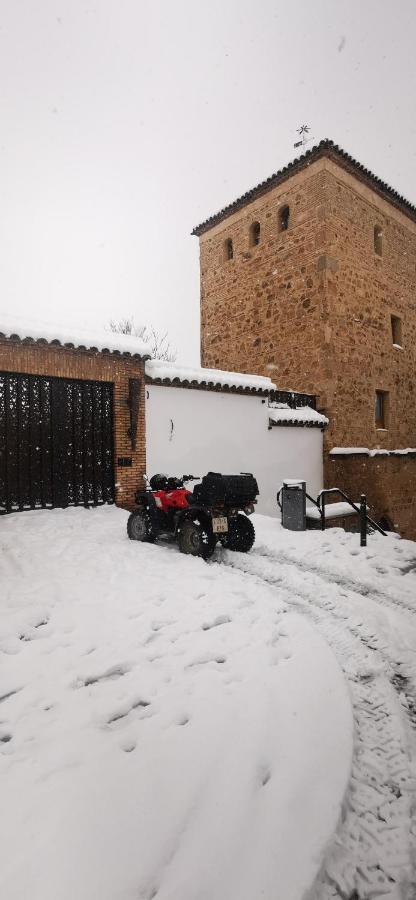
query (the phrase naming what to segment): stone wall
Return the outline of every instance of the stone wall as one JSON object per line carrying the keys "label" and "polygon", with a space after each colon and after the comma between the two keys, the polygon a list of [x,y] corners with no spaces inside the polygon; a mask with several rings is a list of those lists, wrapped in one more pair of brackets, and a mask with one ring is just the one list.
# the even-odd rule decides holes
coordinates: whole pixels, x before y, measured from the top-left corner
{"label": "stone wall", "polygon": [[[0,339],[0,372],[17,372],[63,378],[112,382],[114,386],[113,402],[114,416],[114,456],[115,496],[117,505],[132,509],[135,491],[142,483],[142,478],[146,467],[145,444],[145,425],[144,362],[140,359],[114,354],[77,350],[44,344],[19,342]],[[128,431],[130,424],[130,413],[128,405],[129,378],[141,378],[141,392],[136,451],[132,450]],[[132,467],[118,467],[118,457],[132,457]]]}
{"label": "stone wall", "polygon": [[[335,446],[396,449],[416,446],[415,372],[416,368],[416,222],[330,158],[323,157],[202,233],[200,240],[201,272],[201,364],[271,376],[280,389],[291,389],[315,393],[318,397],[318,408],[327,414],[331,423],[325,433],[325,453]],[[411,494],[400,502],[401,514],[392,506],[391,517],[407,530],[410,517],[416,522],[416,504]],[[374,408],[376,390],[386,392],[386,428],[376,428]],[[402,330],[401,348],[392,345],[391,315],[401,318]],[[289,230],[278,232],[278,210],[287,203],[290,208]],[[260,222],[262,240],[258,246],[250,247],[250,224]],[[407,494],[408,479],[394,468],[398,494]],[[382,256],[374,252],[374,226],[382,231]],[[232,238],[234,258],[227,260],[226,239]],[[387,475],[395,466],[388,464],[379,471]],[[390,479],[386,497],[392,497],[393,483]],[[411,513],[406,512],[407,504],[413,505]]]}
{"label": "stone wall", "polygon": [[[325,212],[323,204],[324,173],[321,161],[249,204],[201,236],[200,241],[201,269],[201,360],[203,366],[269,375],[283,388],[316,392],[317,383],[321,386],[325,381],[324,331],[322,325],[325,297],[323,289],[323,275],[317,263],[326,245]],[[278,230],[278,212],[285,204],[290,208],[289,229],[285,231]],[[261,224],[261,240],[258,246],[250,246],[250,226],[255,220]],[[234,259],[227,261],[225,245],[228,238],[233,240]]]}
{"label": "stone wall", "polygon": [[[416,224],[350,175],[328,162],[325,185],[327,251],[334,264],[326,273],[327,320],[326,324],[330,377],[321,404],[325,406],[331,422],[327,445],[378,447],[392,449],[415,446],[416,432],[415,382],[416,360]],[[386,430],[376,429],[374,413],[375,390],[389,392]],[[392,314],[402,319],[402,349],[393,346],[391,323]],[[374,252],[374,225],[380,226],[382,231],[382,257]]]}
{"label": "stone wall", "polygon": [[357,456],[335,457],[327,457],[325,461],[325,481],[327,485],[341,487],[354,500],[358,500],[361,493],[365,493],[371,508],[370,515],[377,521],[387,516],[395,530],[408,539],[416,540],[416,524],[414,495],[416,482],[416,454],[412,456],[387,456],[363,457]]}

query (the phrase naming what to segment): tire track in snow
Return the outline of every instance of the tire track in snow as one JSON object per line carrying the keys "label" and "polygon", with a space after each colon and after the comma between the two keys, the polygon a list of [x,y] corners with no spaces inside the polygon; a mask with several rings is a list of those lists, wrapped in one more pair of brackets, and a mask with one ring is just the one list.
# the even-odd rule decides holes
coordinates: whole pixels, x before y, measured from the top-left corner
{"label": "tire track in snow", "polygon": [[[416,864],[414,846],[416,835],[415,796],[415,777],[410,757],[412,738],[406,716],[406,704],[400,702],[402,683],[397,677],[397,664],[384,647],[376,646],[377,640],[372,630],[349,621],[351,613],[342,608],[343,596],[337,595],[337,604],[328,594],[333,592],[334,580],[326,581],[321,575],[311,574],[307,567],[291,561],[284,566],[277,558],[272,566],[270,558],[224,553],[220,563],[246,574],[256,580],[280,587],[284,592],[284,601],[312,620],[332,648],[348,680],[353,704],[355,727],[354,754],[350,784],[340,823],[308,900],[410,900],[414,900],[416,893]],[[296,570],[296,580],[290,585],[290,569]]]}
{"label": "tire track in snow", "polygon": [[260,546],[253,551],[252,557],[268,559],[278,563],[287,563],[308,574],[312,572],[320,577],[327,583],[335,584],[341,587],[346,588],[365,599],[369,598],[389,607],[397,607],[411,615],[415,621],[416,617],[416,604],[407,603],[401,598],[379,588],[374,589],[372,585],[357,581],[350,576],[331,571],[322,567],[311,561],[305,562],[284,552],[275,552],[265,546],[263,553]]}

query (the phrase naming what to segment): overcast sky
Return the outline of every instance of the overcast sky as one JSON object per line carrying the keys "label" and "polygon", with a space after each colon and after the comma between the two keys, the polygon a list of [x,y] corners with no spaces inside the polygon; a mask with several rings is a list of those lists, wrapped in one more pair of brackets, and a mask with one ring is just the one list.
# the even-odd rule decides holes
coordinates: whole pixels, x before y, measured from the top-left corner
{"label": "overcast sky", "polygon": [[199,362],[199,255],[197,238],[189,236],[193,227],[295,157],[296,127],[308,122],[316,139],[330,137],[412,201],[416,203],[416,123],[415,0],[212,0],[84,0],[0,0],[0,312],[57,321],[102,326],[112,317],[134,314],[136,320],[167,329],[183,363]]}

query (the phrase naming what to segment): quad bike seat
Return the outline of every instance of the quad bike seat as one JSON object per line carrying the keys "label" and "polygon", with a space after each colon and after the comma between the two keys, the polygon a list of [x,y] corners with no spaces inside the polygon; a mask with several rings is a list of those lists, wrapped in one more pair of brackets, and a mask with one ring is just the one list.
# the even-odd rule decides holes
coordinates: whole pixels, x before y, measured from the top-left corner
{"label": "quad bike seat", "polygon": [[230,506],[243,507],[254,501],[259,492],[257,482],[252,474],[227,475],[223,475],[219,473],[210,472],[203,477],[201,483],[194,487],[191,503],[198,503],[210,505],[216,501],[221,501]]}
{"label": "quad bike seat", "polygon": [[175,477],[168,476],[164,474],[156,474],[151,477],[150,482],[150,486],[152,491],[165,491],[174,490],[183,487],[183,480]]}

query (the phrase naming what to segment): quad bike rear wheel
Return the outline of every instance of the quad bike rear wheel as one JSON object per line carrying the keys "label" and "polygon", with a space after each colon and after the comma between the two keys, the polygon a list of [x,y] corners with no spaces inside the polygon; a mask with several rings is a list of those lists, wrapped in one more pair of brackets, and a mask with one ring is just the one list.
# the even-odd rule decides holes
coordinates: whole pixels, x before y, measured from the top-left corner
{"label": "quad bike rear wheel", "polygon": [[143,542],[155,542],[156,536],[153,531],[148,513],[144,510],[136,510],[130,514],[127,524],[127,530],[128,536],[131,540],[135,540]]}
{"label": "quad bike rear wheel", "polygon": [[183,553],[201,557],[207,560],[215,550],[216,540],[212,532],[200,522],[188,519],[183,522],[180,529],[178,542],[180,551]]}
{"label": "quad bike rear wheel", "polygon": [[228,532],[222,540],[223,546],[232,551],[247,552],[252,548],[255,538],[255,530],[253,525],[249,518],[242,514],[237,514],[237,516],[229,520]]}

